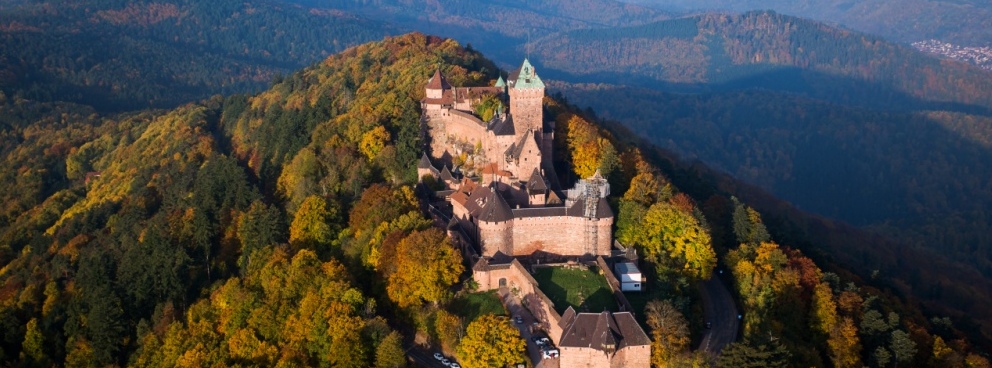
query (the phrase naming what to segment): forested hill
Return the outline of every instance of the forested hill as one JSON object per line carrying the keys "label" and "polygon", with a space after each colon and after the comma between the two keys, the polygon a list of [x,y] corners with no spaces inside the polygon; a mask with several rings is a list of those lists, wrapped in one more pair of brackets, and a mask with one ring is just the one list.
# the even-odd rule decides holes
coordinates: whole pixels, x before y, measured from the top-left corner
{"label": "forested hill", "polygon": [[992,8],[988,2],[980,0],[863,0],[859,1],[839,0],[807,0],[803,1],[781,0],[628,0],[628,2],[675,11],[726,10],[738,12],[768,9],[787,14],[814,19],[825,22],[841,24],[848,28],[879,35],[898,42],[907,43],[934,38],[953,43],[980,46],[992,43]]}
{"label": "forested hill", "polygon": [[988,112],[992,105],[992,74],[973,66],[942,60],[925,55],[909,47],[888,42],[878,37],[831,27],[814,21],[768,12],[751,12],[737,15],[708,14],[629,27],[604,30],[577,30],[549,35],[530,44],[536,63],[559,72],[562,80],[634,85],[681,92],[701,92],[756,88],[794,93],[838,103],[885,109],[946,109]]}
{"label": "forested hill", "polygon": [[287,74],[351,46],[397,32],[393,27],[333,10],[311,9],[281,2],[232,0],[200,1],[191,0],[151,1],[94,0],[72,1],[53,0],[0,4],[0,84],[0,89],[9,95],[44,101],[71,101],[91,105],[102,111],[131,110],[152,107],[170,107],[219,93],[258,91],[269,85],[275,76]]}
{"label": "forested hill", "polygon": [[[0,177],[5,187],[0,225],[0,315],[0,359],[11,364],[83,366],[286,366],[403,367],[405,352],[415,340],[456,355],[464,364],[484,356],[469,343],[474,331],[511,326],[508,318],[486,318],[471,313],[458,289],[471,290],[471,281],[453,288],[466,274],[459,253],[418,209],[413,166],[420,149],[418,108],[425,81],[439,65],[453,85],[488,85],[498,70],[489,60],[449,39],[410,34],[352,48],[286,77],[259,95],[218,96],[172,109],[103,116],[83,105],[37,102],[0,94],[3,119]],[[947,318],[927,319],[918,309],[838,268],[839,274],[824,271],[790,244],[776,244],[764,226],[759,213],[710,186],[682,194],[665,175],[678,173],[616,139],[575,108],[550,98],[545,100],[547,118],[556,120],[556,166],[570,176],[598,169],[610,178],[617,210],[617,236],[640,249],[651,282],[665,292],[666,315],[646,318],[660,365],[677,362],[705,364],[706,356],[689,352],[689,322],[695,332],[704,329],[691,285],[710,274],[717,261],[727,269],[744,311],[744,341],[727,347],[718,364],[725,367],[747,364],[818,366],[830,363],[846,366],[902,364],[944,366],[987,363]],[[669,331],[654,317],[679,320],[682,327]]]}

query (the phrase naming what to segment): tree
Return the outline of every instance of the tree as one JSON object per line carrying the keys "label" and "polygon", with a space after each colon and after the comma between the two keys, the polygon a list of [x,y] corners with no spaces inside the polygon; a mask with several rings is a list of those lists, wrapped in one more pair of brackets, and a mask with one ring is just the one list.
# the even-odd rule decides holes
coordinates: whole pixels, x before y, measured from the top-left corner
{"label": "tree", "polygon": [[328,206],[326,201],[322,198],[315,195],[311,195],[306,198],[295,213],[290,229],[290,244],[297,249],[315,249],[320,246],[324,246],[329,245],[336,236],[335,232],[331,225],[332,219],[336,217],[336,206]]}
{"label": "tree", "polygon": [[677,267],[676,271],[695,279],[704,279],[710,276],[716,263],[716,256],[712,246],[709,234],[692,215],[679,210],[667,202],[662,202],[651,206],[645,216],[643,232],[634,239],[644,250],[645,258],[660,266],[665,265],[673,265]]}
{"label": "tree", "polygon": [[375,159],[379,154],[389,143],[390,135],[384,126],[380,125],[363,134],[362,138],[359,144],[359,150],[370,160]]}
{"label": "tree", "polygon": [[375,368],[401,368],[406,366],[406,355],[402,345],[402,336],[399,332],[393,331],[384,338],[376,349],[375,364]]}
{"label": "tree", "polygon": [[396,252],[396,271],[390,275],[387,284],[387,296],[403,308],[414,306],[423,302],[437,302],[449,295],[449,288],[455,283],[464,269],[461,263],[462,258],[444,233],[434,227],[426,230],[413,232],[398,244]]}
{"label": "tree", "polygon": [[784,347],[776,341],[768,343],[755,343],[746,341],[744,342],[735,342],[725,347],[718,358],[716,366],[720,368],[784,368],[789,366],[790,353]]}
{"label": "tree", "polygon": [[765,242],[769,242],[771,238],[767,230],[762,221],[759,213],[753,209],[741,203],[735,198],[733,199],[735,206],[732,219],[734,232],[739,243],[755,245]]}
{"label": "tree", "polygon": [[44,352],[44,337],[38,326],[38,320],[32,317],[26,325],[26,330],[24,340],[22,346],[22,352],[33,362],[38,365],[42,365],[46,362],[47,358]]}
{"label": "tree", "polygon": [[443,310],[438,310],[435,317],[434,328],[438,339],[441,344],[443,350],[448,351],[453,351],[465,334],[462,319],[456,315]]}
{"label": "tree", "polygon": [[487,314],[480,317],[468,325],[465,337],[457,348],[456,356],[465,368],[481,368],[488,367],[497,368],[523,361],[526,347],[526,342],[520,337],[519,332],[511,323],[509,317]]}
{"label": "tree", "polygon": [[247,270],[250,263],[250,256],[253,251],[265,246],[284,241],[284,227],[282,217],[277,208],[256,200],[250,206],[246,212],[238,218],[237,236],[241,244],[241,253],[237,262],[243,273]]}
{"label": "tree", "polygon": [[891,358],[891,353],[885,348],[880,346],[873,352],[873,357],[878,367],[884,367],[890,362]]}
{"label": "tree", "polygon": [[896,330],[891,333],[891,340],[890,347],[894,355],[896,366],[901,362],[908,362],[913,358],[917,351],[915,342],[910,337],[908,333],[902,330]]}
{"label": "tree", "polygon": [[648,325],[651,329],[652,340],[651,361],[654,366],[664,367],[677,356],[687,351],[690,343],[688,324],[683,315],[668,301],[651,300],[645,307],[645,317]]}
{"label": "tree", "polygon": [[839,325],[835,326],[828,340],[828,345],[831,352],[831,358],[836,368],[857,367],[861,366],[860,355],[861,348],[856,327],[852,319],[848,317],[844,317]]}

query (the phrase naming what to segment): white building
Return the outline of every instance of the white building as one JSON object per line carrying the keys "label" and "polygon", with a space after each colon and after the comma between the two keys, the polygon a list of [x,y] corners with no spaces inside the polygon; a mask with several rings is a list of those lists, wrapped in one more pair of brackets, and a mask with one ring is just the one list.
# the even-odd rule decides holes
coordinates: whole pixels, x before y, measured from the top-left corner
{"label": "white building", "polygon": [[642,291],[642,274],[634,262],[626,262],[624,263],[618,263],[614,266],[616,275],[620,282],[622,291]]}

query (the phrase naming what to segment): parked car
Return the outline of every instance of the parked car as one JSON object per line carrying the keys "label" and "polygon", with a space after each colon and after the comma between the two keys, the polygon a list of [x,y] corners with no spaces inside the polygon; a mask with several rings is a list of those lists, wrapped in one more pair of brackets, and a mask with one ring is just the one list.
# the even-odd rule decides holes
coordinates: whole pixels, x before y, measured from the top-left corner
{"label": "parked car", "polygon": [[461,368],[460,364],[456,363],[457,362],[452,362],[450,366],[452,368]]}
{"label": "parked car", "polygon": [[516,324],[523,324],[523,320],[522,317],[518,316],[514,316],[514,320]]}
{"label": "parked car", "polygon": [[550,348],[546,349],[542,349],[542,357],[545,359],[554,359],[559,357],[560,355],[560,351],[556,348]]}
{"label": "parked car", "polygon": [[712,327],[712,323],[711,321],[707,321],[705,324],[705,328],[707,329],[711,329]]}
{"label": "parked car", "polygon": [[450,367],[452,363],[448,359],[444,358],[441,360],[441,364],[442,364],[447,367]]}
{"label": "parked car", "polygon": [[442,361],[444,358],[444,356],[440,353],[437,352],[433,354],[434,359],[439,360],[437,361]]}

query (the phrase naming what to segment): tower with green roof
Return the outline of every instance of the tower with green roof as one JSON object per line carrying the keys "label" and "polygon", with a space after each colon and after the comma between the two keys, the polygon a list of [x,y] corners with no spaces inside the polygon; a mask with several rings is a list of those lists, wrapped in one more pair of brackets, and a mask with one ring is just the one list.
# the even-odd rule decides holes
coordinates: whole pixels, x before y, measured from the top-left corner
{"label": "tower with green roof", "polygon": [[518,135],[533,131],[540,137],[543,125],[543,114],[542,103],[545,92],[545,86],[528,59],[524,59],[523,64],[509,75],[507,82],[509,88],[510,106],[510,113],[513,117],[514,128]]}

